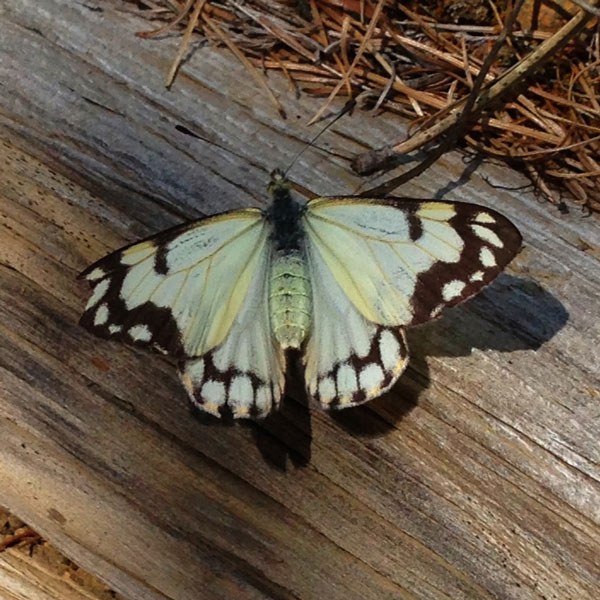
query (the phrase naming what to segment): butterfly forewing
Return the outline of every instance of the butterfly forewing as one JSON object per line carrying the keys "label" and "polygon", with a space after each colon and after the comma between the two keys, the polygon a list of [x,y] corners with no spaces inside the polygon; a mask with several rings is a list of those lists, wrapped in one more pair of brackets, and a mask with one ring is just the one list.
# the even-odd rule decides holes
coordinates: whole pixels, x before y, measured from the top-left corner
{"label": "butterfly forewing", "polygon": [[200,355],[222,342],[242,304],[267,246],[268,228],[259,211],[248,210],[228,213],[168,231],[113,253],[88,268],[80,276],[89,280],[94,289],[80,323],[97,335],[149,346],[177,357]]}
{"label": "butterfly forewing", "polygon": [[419,324],[437,316],[444,307],[452,306],[469,298],[494,279],[518,251],[522,240],[519,232],[506,218],[492,210],[471,204],[396,199],[384,200],[365,200],[353,198],[324,198],[310,201],[305,217],[308,244],[313,255],[319,257],[356,308],[368,321],[389,326],[409,326]]}

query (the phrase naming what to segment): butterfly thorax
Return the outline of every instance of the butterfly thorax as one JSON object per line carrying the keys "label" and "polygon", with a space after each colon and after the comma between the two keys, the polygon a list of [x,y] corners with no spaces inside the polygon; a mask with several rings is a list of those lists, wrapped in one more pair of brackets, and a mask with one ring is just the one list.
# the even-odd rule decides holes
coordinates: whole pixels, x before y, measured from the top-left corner
{"label": "butterfly thorax", "polygon": [[311,323],[311,291],[304,245],[304,232],[301,219],[305,209],[291,197],[288,181],[276,171],[269,189],[273,196],[273,202],[265,213],[272,226],[272,235],[274,250],[270,269],[269,308],[271,322],[275,338],[283,348],[299,348],[306,336]]}

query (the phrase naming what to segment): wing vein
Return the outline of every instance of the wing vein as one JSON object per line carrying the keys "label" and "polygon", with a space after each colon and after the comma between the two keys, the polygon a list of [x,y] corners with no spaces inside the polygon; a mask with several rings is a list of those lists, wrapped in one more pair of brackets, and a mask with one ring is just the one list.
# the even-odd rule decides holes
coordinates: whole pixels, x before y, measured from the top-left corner
{"label": "wing vein", "polygon": [[[308,226],[311,230],[312,234],[331,254],[335,255],[331,250],[331,246],[326,243],[323,239],[316,231],[313,226],[309,224]],[[346,274],[350,280],[354,281],[351,276],[350,271],[345,265],[336,258],[336,260],[341,268]],[[361,298],[363,303],[367,302],[367,298],[357,288],[357,292]]]}

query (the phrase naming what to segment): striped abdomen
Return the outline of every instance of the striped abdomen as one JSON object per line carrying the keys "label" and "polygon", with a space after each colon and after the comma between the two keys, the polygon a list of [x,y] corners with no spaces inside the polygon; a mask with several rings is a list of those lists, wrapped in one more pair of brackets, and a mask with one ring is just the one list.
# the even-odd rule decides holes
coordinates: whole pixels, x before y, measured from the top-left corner
{"label": "striped abdomen", "polygon": [[279,250],[275,254],[271,269],[269,297],[271,322],[274,334],[277,340],[283,348],[299,348],[306,336],[311,323],[311,290],[306,265],[301,250]]}

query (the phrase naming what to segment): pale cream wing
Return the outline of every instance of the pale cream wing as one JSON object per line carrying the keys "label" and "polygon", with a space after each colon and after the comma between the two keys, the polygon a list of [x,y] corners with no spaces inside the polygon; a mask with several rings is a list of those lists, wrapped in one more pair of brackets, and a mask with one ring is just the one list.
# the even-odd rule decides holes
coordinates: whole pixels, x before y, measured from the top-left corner
{"label": "pale cream wing", "polygon": [[272,332],[269,313],[268,282],[270,255],[265,252],[248,290],[245,300],[234,320],[228,334],[221,344],[201,356],[183,361],[180,365],[180,377],[192,401],[201,409],[219,417],[224,416],[262,418],[279,405],[285,382],[285,355]]}
{"label": "pale cream wing", "polygon": [[306,392],[328,409],[341,409],[367,402],[388,390],[401,375],[408,362],[408,350],[402,329],[398,327],[389,327],[369,321],[359,312],[339,284],[313,244],[309,242],[306,249],[312,290],[313,318],[310,335],[304,350]]}
{"label": "pale cream wing", "polygon": [[150,347],[178,358],[181,378],[192,401],[200,408],[216,416],[262,417],[279,403],[284,383],[285,359],[282,351],[274,342],[268,314],[267,281],[271,261],[270,225],[259,210],[250,209],[227,213],[168,231],[120,250],[93,265],[80,275],[90,281],[93,291],[80,323],[97,335]]}
{"label": "pale cream wing", "polygon": [[260,269],[264,269],[264,258],[269,250],[268,238],[271,227],[256,208],[223,214],[169,230],[149,239],[126,247],[102,259],[79,275],[90,282],[94,291],[79,322],[98,336],[148,346],[179,358],[201,355],[223,342],[241,308]]}
{"label": "pale cream wing", "polygon": [[497,276],[520,248],[521,236],[513,224],[500,214],[490,209],[471,204],[397,199],[377,200],[350,198],[320,198],[309,202],[304,219],[310,253],[325,265],[354,307],[369,321],[389,326],[407,326],[421,323],[437,316],[443,307],[455,305],[474,295]]}

